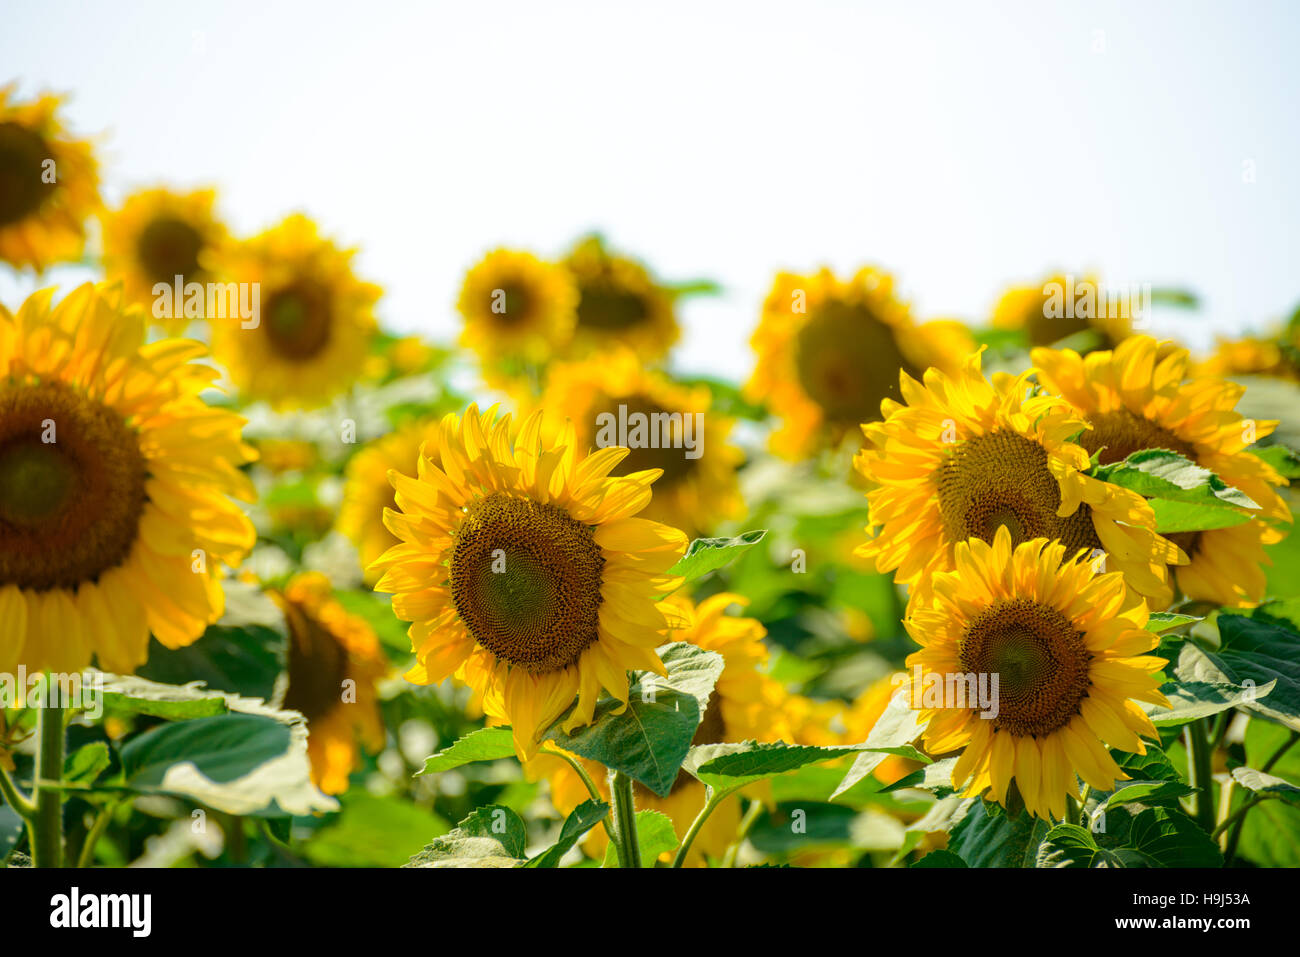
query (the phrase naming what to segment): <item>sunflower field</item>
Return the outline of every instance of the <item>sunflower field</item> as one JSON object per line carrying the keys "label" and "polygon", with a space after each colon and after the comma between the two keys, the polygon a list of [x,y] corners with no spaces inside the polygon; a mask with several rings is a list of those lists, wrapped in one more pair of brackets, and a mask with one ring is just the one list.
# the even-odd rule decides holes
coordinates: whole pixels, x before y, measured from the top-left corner
{"label": "sunflower field", "polygon": [[567,235],[552,249],[467,249],[453,341],[396,331],[346,229],[297,211],[247,236],[227,224],[217,190],[154,185],[106,202],[100,139],[70,128],[60,95],[22,92],[17,82],[0,89],[0,269],[28,277],[68,262],[95,271],[90,283],[46,286],[0,308],[0,858],[7,868],[1075,868],[1300,867],[1300,541],[1291,533],[1300,461],[1300,311],[1263,332],[1194,351],[1150,327],[1152,309],[1193,316],[1199,300],[1185,288],[1117,289],[1095,274],[1028,275],[986,315],[963,321],[922,316],[886,268],[773,270],[766,299],[752,304],[749,378],[687,375],[673,361],[685,302],[720,292],[712,281],[666,276],[606,234]]}

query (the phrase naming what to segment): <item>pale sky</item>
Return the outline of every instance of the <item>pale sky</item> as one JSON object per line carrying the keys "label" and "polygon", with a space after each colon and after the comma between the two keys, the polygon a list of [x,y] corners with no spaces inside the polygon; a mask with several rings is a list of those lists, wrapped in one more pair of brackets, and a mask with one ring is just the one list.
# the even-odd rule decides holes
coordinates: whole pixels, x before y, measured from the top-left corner
{"label": "pale sky", "polygon": [[[453,305],[463,271],[488,248],[509,243],[556,256],[579,234],[595,228],[669,279],[712,278],[726,295],[690,303],[676,364],[689,371],[744,378],[753,364],[747,341],[774,271],[877,264],[891,270],[920,315],[984,319],[1005,282],[1038,280],[1047,270],[1096,271],[1113,282],[1187,286],[1204,297],[1201,312],[1157,315],[1156,323],[1195,345],[1283,317],[1300,299],[1300,130],[1300,5],[1292,3],[473,3],[95,3],[7,0],[0,44],[0,83],[17,78],[25,95],[47,87],[75,94],[69,113],[79,133],[103,132],[106,194],[113,203],[132,187],[159,183],[218,186],[225,215],[237,231],[252,232],[299,208],[318,219],[327,233],[362,250],[358,270],[387,289],[379,311],[387,326],[451,341],[458,327]],[[9,305],[37,283],[0,269],[0,297]],[[69,284],[82,274],[64,269],[51,278]]]}

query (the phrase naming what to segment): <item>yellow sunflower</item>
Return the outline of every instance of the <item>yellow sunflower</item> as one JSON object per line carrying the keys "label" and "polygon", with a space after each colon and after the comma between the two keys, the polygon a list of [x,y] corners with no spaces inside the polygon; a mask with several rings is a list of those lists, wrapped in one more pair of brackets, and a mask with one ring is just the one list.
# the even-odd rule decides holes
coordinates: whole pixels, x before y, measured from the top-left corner
{"label": "yellow sunflower", "polygon": [[1107,347],[1124,339],[1129,333],[1132,316],[1125,316],[1115,304],[1108,302],[1104,289],[1094,276],[1079,277],[1055,274],[1036,284],[1012,286],[1005,290],[995,307],[992,319],[993,328],[1005,330],[1023,330],[1031,346],[1047,346],[1087,330],[1093,330]]}
{"label": "yellow sunflower", "polygon": [[1193,367],[1193,376],[1235,377],[1245,375],[1269,376],[1294,381],[1300,381],[1300,369],[1280,340],[1248,336],[1233,340],[1218,339],[1214,353]]}
{"label": "yellow sunflower", "polygon": [[[1013,547],[1011,534],[1003,526],[991,546],[977,539],[956,545],[954,571],[935,574],[932,602],[913,609],[904,625],[922,648],[907,658],[908,668],[921,668],[921,682],[911,684],[912,704],[927,725],[923,738],[927,752],[937,756],[964,749],[953,770],[952,784],[972,796],[989,790],[991,798],[1004,805],[1013,778],[1029,812],[1040,818],[1065,819],[1067,796],[1079,800],[1077,775],[1091,787],[1105,792],[1127,777],[1109,754],[1106,745],[1144,755],[1143,735],[1158,741],[1158,734],[1137,700],[1169,707],[1153,674],[1166,666],[1164,659],[1145,655],[1157,645],[1157,636],[1145,629],[1149,611],[1141,597],[1127,588],[1120,572],[1098,574],[1084,554],[1068,559],[1066,546],[1038,538]],[[994,708],[982,711],[957,684],[959,676],[999,676]]]}
{"label": "yellow sunflower", "polygon": [[352,457],[346,466],[343,500],[338,512],[336,528],[358,547],[360,561],[369,582],[378,579],[378,573],[370,567],[386,551],[400,540],[386,528],[384,510],[396,507],[393,488],[387,477],[393,471],[415,477],[421,448],[426,441],[436,444],[439,432],[439,420],[425,419],[409,423],[389,434],[369,443]]}
{"label": "yellow sunflower", "polygon": [[555,445],[542,443],[542,413],[529,415],[512,444],[509,419],[471,405],[463,417],[447,415],[419,458],[417,479],[391,471],[397,509],[385,509],[385,525],[400,541],[374,564],[384,572],[374,589],[392,593],[395,615],[413,623],[409,631],[417,661],[406,677],[417,684],[438,683],[452,675],[482,693],[485,713],[512,726],[516,750],[522,759],[534,754],[545,729],[578,698],[577,706],[564,724],[568,730],[590,723],[601,687],[627,706],[629,668],[667,674],[654,649],[664,642],[665,629],[681,624],[681,616],[654,599],[680,585],[681,579],[664,574],[684,553],[687,538],[680,531],[634,516],[649,503],[657,469],[611,479],[609,474],[627,454],[626,448],[607,448],[585,457],[576,451],[572,426],[565,429]]}
{"label": "yellow sunflower", "polygon": [[288,685],[282,706],[302,713],[309,723],[308,749],[314,783],[325,793],[338,794],[347,789],[350,773],[360,765],[360,746],[373,753],[383,747],[385,736],[375,685],[389,670],[375,634],[364,620],[347,612],[334,597],[329,579],[316,571],[297,574],[280,593],[271,593],[284,612],[289,632],[288,659]]}
{"label": "yellow sunflower", "polygon": [[462,345],[473,350],[484,362],[486,371],[491,375],[499,363],[536,365],[546,362],[567,345],[574,331],[578,293],[572,277],[562,266],[542,261],[530,253],[498,248],[489,253],[466,274],[459,296],[458,307],[465,324],[460,339]]}
{"label": "yellow sunflower", "polygon": [[1269,563],[1262,546],[1280,541],[1282,535],[1270,522],[1291,522],[1290,510],[1274,489],[1286,481],[1261,459],[1244,451],[1251,443],[1272,433],[1277,421],[1246,421],[1234,408],[1246,390],[1237,384],[1207,376],[1187,381],[1192,366],[1186,349],[1165,349],[1150,336],[1133,336],[1112,351],[1094,352],[1084,358],[1070,350],[1035,349],[1031,355],[1044,385],[1067,400],[1090,427],[1077,440],[1090,455],[1098,453],[1101,464],[1121,461],[1133,452],[1148,448],[1171,449],[1220,476],[1225,482],[1240,489],[1261,506],[1261,516],[1228,528],[1168,535],[1192,560],[1175,571],[1178,587],[1190,598],[1230,605],[1260,601],[1267,585],[1261,566]]}
{"label": "yellow sunflower", "polygon": [[236,566],[254,543],[254,528],[230,495],[252,501],[253,488],[240,469],[254,454],[241,439],[242,417],[204,404],[198,394],[211,386],[217,371],[196,361],[207,354],[201,342],[173,339],[145,344],[143,312],[120,307],[120,288],[85,284],[52,307],[53,289],[34,293],[14,315],[0,306],[0,605],[0,672],[12,672],[19,663],[34,671],[77,672],[96,656],[102,669],[127,674],[145,661],[150,631],[164,646],[179,647],[194,641],[224,610],[219,565]]}
{"label": "yellow sunflower", "polygon": [[[663,374],[646,370],[634,353],[623,350],[582,361],[553,366],[540,405],[573,422],[578,450],[587,450],[624,441],[618,434],[624,428],[633,447],[614,475],[656,468],[663,472],[643,516],[681,529],[693,538],[713,530],[719,522],[740,517],[745,512],[736,474],[744,453],[727,441],[733,422],[710,413],[711,395],[707,387],[689,387],[677,384]],[[671,423],[660,430],[656,423]]]}
{"label": "yellow sunflower", "polygon": [[352,271],[354,251],[342,249],[320,235],[314,222],[297,213],[266,232],[230,247],[217,265],[223,280],[254,284],[259,291],[260,314],[255,325],[234,319],[214,321],[212,349],[246,399],[265,399],[278,408],[318,406],[348,388],[362,370],[376,326],[374,307],[382,292],[378,286],[358,279]]}
{"label": "yellow sunflower", "polygon": [[40,271],[52,263],[79,259],[84,247],[86,220],[100,208],[97,165],[88,142],[70,138],[58,116],[63,99],[46,93],[31,101],[16,101],[16,83],[0,87],[0,260],[19,268],[31,266]]}
{"label": "yellow sunflower", "polygon": [[[756,619],[726,613],[731,605],[745,606],[746,599],[722,592],[701,601],[697,606],[685,597],[673,596],[667,599],[695,623],[689,628],[676,631],[667,640],[688,642],[721,655],[726,663],[692,743],[698,745],[728,742],[796,740],[786,709],[792,697],[765,672],[769,654],[763,640],[767,632]],[[656,810],[670,818],[680,841],[706,801],[704,784],[682,771],[667,796],[661,797],[634,783],[634,804],[638,810]],[[742,801],[729,800],[719,805],[701,828],[685,863],[699,867],[709,859],[721,858],[735,838],[740,821]],[[581,779],[566,762],[543,754],[529,763],[529,775],[547,775],[555,808],[566,815],[590,797]],[[597,859],[604,856],[607,836],[603,829],[592,829],[583,843],[586,851]],[[606,801],[610,799],[602,765],[577,757]]]}
{"label": "yellow sunflower", "polygon": [[119,210],[103,216],[104,269],[109,278],[123,280],[126,301],[146,307],[146,318],[153,317],[170,330],[182,330],[194,316],[185,317],[182,303],[173,303],[172,316],[155,316],[155,284],[162,283],[173,288],[176,276],[181,276],[182,288],[187,282],[207,283],[215,278],[207,267],[210,256],[228,240],[227,229],[214,213],[215,191],[208,189],[181,193],[163,187],[137,191],[129,196]]}
{"label": "yellow sunflower", "polygon": [[563,262],[578,289],[574,349],[577,356],[618,346],[630,347],[648,363],[662,358],[681,335],[675,312],[675,298],[671,291],[657,282],[644,265],[633,259],[611,252],[599,238],[592,236],[578,242]]}
{"label": "yellow sunflower", "polygon": [[863,422],[879,420],[881,400],[898,394],[899,370],[918,376],[931,366],[954,373],[972,344],[962,324],[951,322],[914,323],[907,305],[895,297],[892,277],[868,266],[844,282],[826,268],[812,275],[778,274],[763,307],[762,316],[751,341],[758,359],[745,393],[751,400],[765,402],[782,423],[771,439],[773,452],[790,460],[804,459],[822,447],[836,447]]}
{"label": "yellow sunflower", "polygon": [[1016,544],[1038,536],[1060,541],[1072,554],[1081,548],[1123,572],[1130,586],[1164,608],[1172,598],[1165,565],[1188,560],[1177,547],[1154,533],[1155,514],[1142,496],[1082,474],[1091,465],[1087,451],[1072,439],[1086,427],[1062,397],[1029,394],[1031,370],[1016,377],[998,374],[990,384],[981,371],[981,352],[974,352],[956,377],[931,368],[920,383],[904,372],[900,382],[905,405],[886,398],[882,405],[885,421],[862,426],[870,447],[860,450],[853,464],[870,485],[868,541],[857,553],[874,560],[880,573],[895,571],[896,582],[913,586],[912,600],[924,597],[931,574],[952,568],[955,544],[974,537],[990,542],[999,527],[1008,527]]}

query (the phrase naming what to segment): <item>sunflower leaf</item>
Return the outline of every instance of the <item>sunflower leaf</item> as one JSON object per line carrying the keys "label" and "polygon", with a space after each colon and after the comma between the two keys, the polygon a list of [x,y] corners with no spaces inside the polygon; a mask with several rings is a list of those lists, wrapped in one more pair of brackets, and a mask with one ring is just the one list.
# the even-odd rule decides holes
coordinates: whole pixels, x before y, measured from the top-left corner
{"label": "sunflower leaf", "polygon": [[709,698],[725,664],[722,656],[682,641],[659,647],[658,652],[667,672],[666,678],[647,672],[636,672],[630,687],[627,706],[608,696],[597,702],[592,723],[569,734],[562,727],[572,709],[554,722],[542,738],[553,740],[562,748],[625,773],[663,798],[670,792],[708,706]]}
{"label": "sunflower leaf", "polygon": [[[680,842],[671,819],[660,811],[645,809],[636,812],[636,829],[641,860],[644,866],[652,867],[659,856],[676,850]],[[618,868],[617,849],[612,841],[607,846],[602,866],[606,868]]]}
{"label": "sunflower leaf", "polygon": [[1162,534],[1227,528],[1247,523],[1253,518],[1250,514],[1237,508],[1219,504],[1207,505],[1157,498],[1150,501],[1156,520],[1155,530]]}
{"label": "sunflower leaf", "polygon": [[1258,509],[1259,505],[1238,489],[1228,485],[1215,474],[1175,452],[1161,449],[1145,449],[1131,454],[1124,461],[1098,467],[1093,470],[1094,477],[1151,498],[1204,505],[1234,506],[1239,508]]}
{"label": "sunflower leaf", "polygon": [[665,573],[671,576],[682,576],[688,583],[732,562],[763,539],[767,533],[765,529],[746,531],[739,536],[728,538],[700,538],[692,541],[684,556]]}
{"label": "sunflower leaf", "polygon": [[1268,797],[1277,798],[1294,805],[1300,805],[1300,787],[1282,778],[1242,766],[1233,769],[1231,773],[1234,779],[1244,787],[1258,794],[1262,798]]}
{"label": "sunflower leaf", "polygon": [[513,731],[507,727],[480,728],[464,736],[445,749],[427,758],[424,767],[416,772],[416,776],[449,770],[467,764],[482,761],[490,761],[514,756]]}
{"label": "sunflower leaf", "polygon": [[955,853],[944,849],[940,849],[931,852],[910,866],[914,868],[967,868],[968,866],[964,859]]}
{"label": "sunflower leaf", "polygon": [[1111,851],[1124,867],[1222,867],[1223,856],[1216,842],[1189,817],[1175,807],[1138,808],[1137,804],[1114,808],[1108,816],[1108,830],[1098,838],[1098,845]]}
{"label": "sunflower leaf", "polygon": [[[865,749],[865,745],[820,747],[774,742],[743,742],[694,746],[687,757],[682,769],[714,789],[736,789],[766,778],[796,770],[808,765],[836,759]],[[885,755],[894,754],[928,763],[929,759],[912,747],[906,746],[873,748]]]}
{"label": "sunflower leaf", "polygon": [[556,868],[566,853],[592,828],[598,824],[609,814],[610,805],[604,801],[588,800],[578,806],[565,820],[556,843],[541,853],[528,860],[523,866],[529,868]]}
{"label": "sunflower leaf", "polygon": [[527,835],[523,820],[511,809],[497,805],[485,805],[476,809],[453,830],[437,838],[410,859],[406,867],[516,867],[524,863]]}
{"label": "sunflower leaf", "polygon": [[1283,477],[1289,480],[1300,478],[1300,454],[1285,445],[1276,444],[1266,447],[1246,450],[1264,461]]}
{"label": "sunflower leaf", "polygon": [[170,720],[184,720],[224,714],[228,711],[227,703],[220,693],[206,689],[197,681],[182,685],[165,684],[134,676],[104,674],[102,692],[105,707],[116,711],[143,714]]}
{"label": "sunflower leaf", "polygon": [[1145,630],[1160,634],[1194,624],[1202,620],[1200,617],[1172,612],[1154,612],[1149,615]]}
{"label": "sunflower leaf", "polygon": [[869,734],[859,755],[844,778],[831,796],[832,800],[850,789],[870,774],[890,753],[902,753],[890,749],[911,747],[921,733],[922,727],[918,721],[919,710],[912,708],[906,691],[899,691],[894,694]]}
{"label": "sunflower leaf", "polygon": [[1286,619],[1270,616],[1265,606],[1250,617],[1237,614],[1221,614],[1217,620],[1222,644],[1216,656],[1236,681],[1255,693],[1246,703],[1247,709],[1300,732],[1300,636]]}
{"label": "sunflower leaf", "polygon": [[1273,693],[1276,682],[1271,680],[1264,684],[1244,684],[1215,656],[1194,641],[1188,640],[1179,645],[1177,659],[1171,663],[1173,679],[1162,686],[1160,690],[1170,702],[1170,707],[1148,704],[1143,706],[1156,727],[1171,727],[1180,725],[1236,707],[1246,707]]}
{"label": "sunflower leaf", "polygon": [[1112,868],[1126,866],[1116,854],[1099,846],[1089,831],[1075,824],[1061,823],[1051,829],[1038,849],[1035,866],[1042,868]]}
{"label": "sunflower leaf", "polygon": [[948,848],[958,854],[972,867],[1030,867],[1036,862],[1039,847],[1050,829],[1049,823],[1024,812],[1012,819],[997,805],[981,799],[952,828]]}

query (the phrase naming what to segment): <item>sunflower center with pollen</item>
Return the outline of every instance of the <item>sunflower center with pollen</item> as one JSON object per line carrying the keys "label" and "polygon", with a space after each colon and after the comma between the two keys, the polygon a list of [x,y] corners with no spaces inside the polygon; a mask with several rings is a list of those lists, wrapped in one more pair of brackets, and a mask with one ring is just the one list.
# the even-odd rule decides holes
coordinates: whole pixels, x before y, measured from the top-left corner
{"label": "sunflower center with pollen", "polygon": [[309,722],[327,714],[342,702],[343,684],[348,675],[348,654],[338,640],[306,610],[295,603],[286,603],[285,614],[290,634],[288,646],[288,672],[289,682],[284,702],[285,709],[300,711]]}
{"label": "sunflower center with pollen", "polygon": [[39,134],[18,123],[0,121],[0,227],[20,221],[37,211],[56,186],[56,182],[45,182],[45,161],[52,158],[49,146]]}
{"label": "sunflower center with pollen", "polygon": [[1076,441],[1092,455],[1100,451],[1099,461],[1103,464],[1110,464],[1124,460],[1134,452],[1146,449],[1164,449],[1176,452],[1194,461],[1196,457],[1195,447],[1179,438],[1171,431],[1126,409],[1090,415],[1088,420],[1092,428],[1084,432]]}
{"label": "sunflower center with pollen", "polygon": [[526,323],[531,316],[535,299],[533,290],[523,283],[515,282],[505,282],[498,289],[493,291],[489,307],[495,321],[502,326],[514,327]]}
{"label": "sunflower center with pollen", "polygon": [[881,419],[880,403],[883,398],[899,396],[899,369],[917,377],[921,374],[904,356],[890,327],[879,319],[865,306],[832,301],[818,308],[798,332],[795,344],[795,364],[800,384],[805,392],[821,409],[826,421],[850,427]]}
{"label": "sunflower center with pollen", "polygon": [[262,323],[273,349],[281,356],[292,361],[305,361],[317,355],[328,345],[331,336],[332,318],[331,305],[328,293],[315,282],[304,280],[277,290],[270,295],[262,313]]}
{"label": "sunflower center with pollen", "polygon": [[1055,515],[1061,503],[1060,485],[1047,468],[1047,452],[1041,445],[1014,432],[996,431],[957,443],[938,473],[938,499],[946,537],[951,543],[977,537],[991,545],[999,527],[1007,527],[1014,546],[1039,536],[1061,541],[1071,556],[1078,550],[1101,548],[1091,520],[1091,509],[1083,503],[1072,515],[1062,518]]}
{"label": "sunflower center with pollen", "polygon": [[1090,687],[1089,666],[1091,658],[1081,632],[1058,610],[1023,597],[999,601],[970,620],[959,642],[958,653],[961,670],[978,675],[998,675],[997,717],[993,719],[995,729],[1007,731],[1016,736],[1047,736],[1065,725],[1079,712],[1079,705]]}
{"label": "sunflower center with pollen", "polygon": [[475,641],[497,658],[536,674],[554,672],[576,663],[584,650],[597,641],[604,557],[590,527],[578,522],[560,507],[496,493],[469,505],[454,538],[449,564],[450,589],[457,612]]}
{"label": "sunflower center with pollen", "polygon": [[649,317],[650,309],[644,297],[640,294],[622,287],[608,280],[600,279],[583,283],[580,287],[580,296],[576,312],[577,324],[582,327],[604,330],[616,330],[639,325]]}
{"label": "sunflower center with pollen", "polygon": [[154,280],[171,281],[175,276],[192,277],[199,272],[198,256],[202,247],[202,238],[197,229],[181,219],[170,216],[160,216],[150,222],[142,231],[137,241],[137,256],[145,272]]}
{"label": "sunflower center with pollen", "polygon": [[73,588],[122,563],[136,539],[144,503],[147,467],[136,436],[117,413],[55,382],[34,385],[0,385],[0,585],[13,584],[29,589]]}
{"label": "sunflower center with pollen", "polygon": [[[622,476],[650,469],[663,469],[663,474],[654,486],[660,492],[692,475],[702,458],[688,458],[684,430],[690,411],[671,412],[645,396],[633,395],[616,400],[606,398],[604,406],[591,417],[598,430],[601,422],[612,421],[602,415],[610,415],[616,426],[620,421],[620,403],[625,409],[623,416],[628,423],[629,454],[610,474]],[[639,421],[645,422],[643,433],[635,434],[634,424]],[[699,450],[701,437],[693,432],[690,438]],[[695,420],[691,418],[691,428],[695,429]]]}

